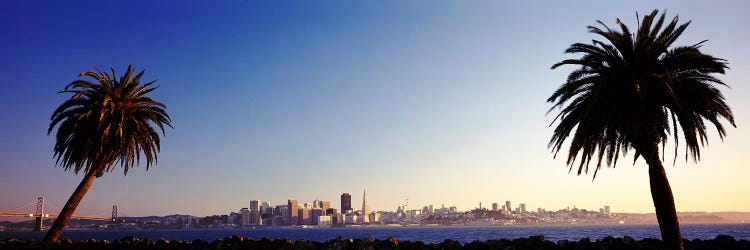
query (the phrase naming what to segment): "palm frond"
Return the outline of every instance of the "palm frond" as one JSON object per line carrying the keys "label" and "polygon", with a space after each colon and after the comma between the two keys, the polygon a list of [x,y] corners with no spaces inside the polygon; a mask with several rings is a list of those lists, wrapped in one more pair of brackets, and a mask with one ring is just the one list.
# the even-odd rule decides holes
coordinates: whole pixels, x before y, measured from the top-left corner
{"label": "palm frond", "polygon": [[57,165],[77,173],[81,171],[88,172],[92,171],[105,172],[113,170],[115,165],[122,167],[125,174],[132,168],[140,164],[140,160],[144,158],[147,169],[158,160],[157,155],[160,149],[160,138],[155,128],[165,134],[165,127],[172,127],[171,120],[165,110],[167,106],[154,100],[146,95],[159,87],[153,87],[154,81],[143,84],[139,83],[145,71],[135,74],[136,70],[130,64],[126,71],[118,80],[115,70],[111,67],[111,73],[98,71],[85,71],[79,75],[96,80],[95,82],[76,80],[67,85],[61,93],[71,93],[72,97],[61,104],[52,114],[48,134],[56,128],[56,143],[53,150]]}
{"label": "palm frond", "polygon": [[603,165],[615,167],[620,153],[625,154],[630,150],[634,150],[634,158],[658,156],[658,144],[664,147],[668,139],[673,138],[675,146],[675,157],[680,140],[685,144],[686,159],[700,160],[700,148],[708,142],[706,122],[712,124],[722,140],[727,133],[721,121],[726,121],[736,127],[732,113],[721,93],[715,86],[727,86],[716,74],[724,74],[728,67],[725,60],[702,53],[700,49],[705,41],[689,46],[670,47],[686,29],[690,22],[679,24],[677,16],[666,24],[666,12],[657,17],[658,11],[654,10],[641,19],[634,37],[625,24],[617,19],[621,31],[614,31],[598,20],[603,29],[589,25],[588,30],[603,37],[603,41],[594,40],[591,44],[574,43],[564,52],[582,55],[579,59],[567,59],[553,65],[552,70],[564,65],[574,65],[580,67],[571,72],[566,80],[546,101],[553,104],[549,112],[559,107],[559,112],[552,121],[556,126],[548,146],[556,157],[569,140],[566,164],[572,169],[576,165],[578,175],[588,172],[591,161],[595,161],[594,178]]}

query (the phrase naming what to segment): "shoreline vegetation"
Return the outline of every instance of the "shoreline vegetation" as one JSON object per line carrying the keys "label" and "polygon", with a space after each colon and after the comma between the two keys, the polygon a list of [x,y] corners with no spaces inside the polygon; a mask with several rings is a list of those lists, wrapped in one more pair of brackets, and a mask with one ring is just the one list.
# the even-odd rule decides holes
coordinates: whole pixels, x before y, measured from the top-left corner
{"label": "shoreline vegetation", "polygon": [[[127,237],[113,241],[92,239],[88,240],[75,241],[67,239],[52,243],[45,243],[35,240],[23,240],[15,238],[0,239],[0,250],[9,249],[374,249],[542,249],[664,249],[665,245],[660,239],[648,238],[639,240],[626,236],[621,238],[609,237],[592,240],[586,237],[576,241],[567,240],[551,241],[542,236],[532,236],[525,238],[474,241],[463,244],[459,241],[448,239],[441,242],[401,241],[394,237],[383,239],[368,238],[364,239],[347,239],[340,237],[323,242],[306,240],[277,239],[263,238],[256,240],[236,235],[212,241],[197,239],[190,241],[161,239],[155,240],[148,238]],[[683,239],[684,249],[750,249],[750,240],[737,240],[729,235],[719,235],[713,239],[704,240],[698,239],[691,240]]]}

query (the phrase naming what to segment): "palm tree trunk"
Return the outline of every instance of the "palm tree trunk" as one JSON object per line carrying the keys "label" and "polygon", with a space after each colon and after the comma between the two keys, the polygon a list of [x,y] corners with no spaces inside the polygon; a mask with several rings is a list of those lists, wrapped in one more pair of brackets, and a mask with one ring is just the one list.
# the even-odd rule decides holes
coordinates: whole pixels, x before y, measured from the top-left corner
{"label": "palm tree trunk", "polygon": [[649,175],[652,198],[663,241],[667,249],[683,249],[682,241],[678,219],[676,212],[673,194],[664,168],[660,159],[659,159],[658,146],[653,149],[651,154],[644,154],[649,166]]}
{"label": "palm tree trunk", "polygon": [[97,171],[88,171],[81,182],[72,194],[62,209],[47,233],[42,242],[53,242],[58,241],[65,227],[82,199],[95,180]]}

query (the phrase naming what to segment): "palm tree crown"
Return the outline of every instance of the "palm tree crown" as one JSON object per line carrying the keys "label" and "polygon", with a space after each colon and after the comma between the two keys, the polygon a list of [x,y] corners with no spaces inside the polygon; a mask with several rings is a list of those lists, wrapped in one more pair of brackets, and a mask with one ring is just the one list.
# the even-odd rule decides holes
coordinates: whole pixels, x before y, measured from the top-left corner
{"label": "palm tree crown", "polygon": [[160,137],[152,125],[158,126],[163,136],[165,126],[172,127],[170,118],[165,111],[165,105],[150,98],[146,95],[157,88],[152,86],[156,81],[140,84],[143,71],[136,75],[133,67],[129,66],[127,70],[118,80],[114,70],[109,74],[98,70],[82,72],[79,76],[88,76],[96,81],[76,80],[67,85],[61,93],[73,93],[72,97],[59,106],[52,114],[48,134],[58,125],[54,155],[58,164],[67,170],[101,173],[111,171],[118,162],[125,172],[139,164],[142,152],[144,156],[147,170],[156,159],[160,148]]}
{"label": "palm tree crown", "polygon": [[646,158],[658,153],[659,143],[663,148],[670,134],[674,136],[675,160],[680,133],[684,139],[686,148],[685,157],[691,156],[694,161],[700,160],[700,147],[707,143],[706,120],[714,125],[723,140],[725,133],[720,117],[735,126],[733,115],[716,85],[727,85],[715,75],[724,73],[727,66],[725,60],[702,53],[699,49],[705,41],[689,46],[671,46],[691,22],[678,25],[678,17],[673,18],[671,22],[665,23],[665,13],[656,20],[657,10],[644,17],[635,34],[631,33],[626,25],[617,20],[621,31],[612,30],[599,20],[604,29],[588,26],[589,31],[604,37],[606,42],[593,40],[591,44],[577,43],[571,45],[565,52],[583,54],[579,59],[568,59],[553,65],[552,69],[565,65],[581,66],[570,73],[566,81],[547,101],[560,110],[553,123],[558,122],[549,145],[555,156],[573,131],[567,161],[571,171],[580,153],[578,173],[587,172],[592,159],[597,160],[594,179],[605,158],[607,165],[612,166],[616,164],[620,150],[626,153],[630,148],[635,150],[635,160],[640,156]]}

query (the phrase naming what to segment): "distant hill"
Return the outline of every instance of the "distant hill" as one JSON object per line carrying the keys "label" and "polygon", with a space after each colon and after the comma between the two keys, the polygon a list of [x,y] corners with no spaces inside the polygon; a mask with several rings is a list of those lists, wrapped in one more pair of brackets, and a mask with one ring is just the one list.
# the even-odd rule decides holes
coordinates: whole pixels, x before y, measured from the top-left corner
{"label": "distant hill", "polygon": [[[721,223],[750,223],[750,212],[678,212],[680,223],[685,224]],[[626,222],[637,223],[655,223],[657,222],[655,213],[618,213],[616,214],[626,218]]]}

